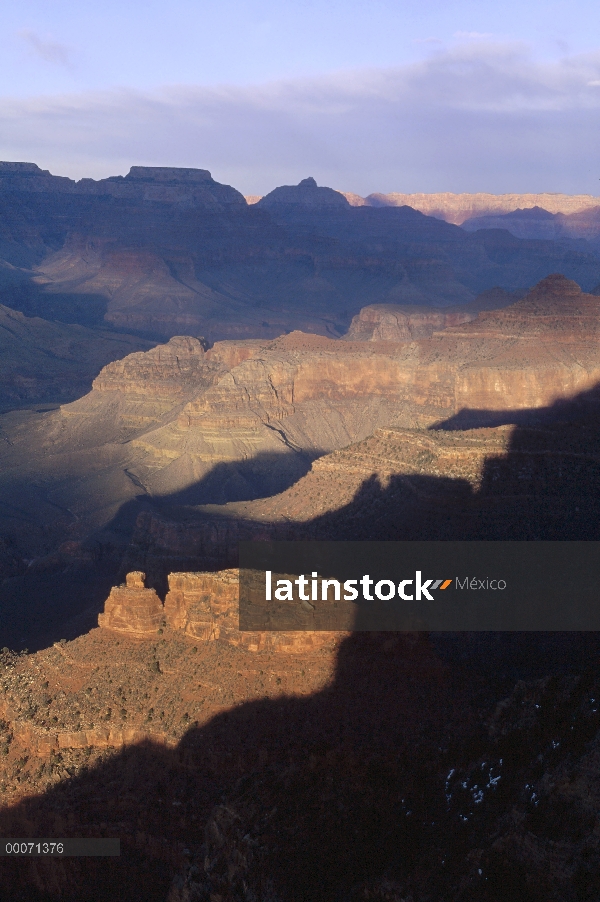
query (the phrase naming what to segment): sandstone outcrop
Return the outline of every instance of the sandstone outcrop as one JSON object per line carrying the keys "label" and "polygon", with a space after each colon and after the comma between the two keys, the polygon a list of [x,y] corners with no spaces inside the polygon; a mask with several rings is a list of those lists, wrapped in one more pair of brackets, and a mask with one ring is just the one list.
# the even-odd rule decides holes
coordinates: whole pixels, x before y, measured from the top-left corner
{"label": "sandstone outcrop", "polygon": [[145,573],[133,572],[127,575],[126,585],[112,588],[110,595],[105,604],[104,612],[98,616],[99,626],[141,638],[155,635],[160,627],[163,619],[163,605],[154,589],[144,588]]}
{"label": "sandstone outcrop", "polygon": [[237,629],[238,588],[239,584],[238,572],[234,570],[226,570],[215,573],[172,573],[169,577],[169,590],[165,600],[165,618],[168,626],[174,629],[181,629],[190,637],[206,641],[217,639]]}
{"label": "sandstone outcrop", "polygon": [[[299,654],[329,646],[344,636],[341,632],[302,629],[303,616],[297,615],[298,629],[271,631],[267,630],[243,631],[239,630],[239,570],[230,569],[213,572],[190,572],[170,573],[168,580],[169,589],[163,606],[155,592],[144,587],[145,574],[137,570],[127,574],[126,585],[113,588],[98,619],[99,627],[138,638],[155,637],[162,623],[172,630],[180,630],[191,639],[203,642],[219,640],[233,646],[255,652],[268,651],[287,654]],[[290,622],[295,619],[292,612]],[[259,610],[257,620],[261,620]]]}

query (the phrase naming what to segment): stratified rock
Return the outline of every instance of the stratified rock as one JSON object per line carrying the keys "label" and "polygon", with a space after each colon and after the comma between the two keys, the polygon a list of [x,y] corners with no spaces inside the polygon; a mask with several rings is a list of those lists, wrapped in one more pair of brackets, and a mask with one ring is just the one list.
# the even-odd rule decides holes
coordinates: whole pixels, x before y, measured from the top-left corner
{"label": "stratified rock", "polygon": [[[397,428],[416,430],[456,417],[464,407],[488,412],[487,425],[495,422],[492,412],[540,408],[590,389],[600,380],[600,297],[583,293],[575,283],[556,274],[544,280],[523,299],[500,310],[484,310],[469,322],[452,322],[449,310],[445,328],[432,330],[431,337],[376,340],[371,318],[381,312],[367,310],[371,341],[337,340],[295,332],[274,341],[219,342],[205,352],[202,342],[182,336],[145,354],[135,354],[104,369],[89,396],[10,431],[10,442],[0,446],[3,468],[0,474],[3,500],[45,527],[75,510],[81,538],[98,527],[111,530],[103,541],[120,543],[134,531],[135,552],[126,567],[151,571],[154,554],[161,559],[160,573],[234,566],[238,532],[229,519],[207,518],[211,525],[191,526],[168,506],[243,503],[281,493],[305,475],[316,458],[366,439],[378,429]],[[126,533],[119,524],[122,517],[131,517]],[[408,326],[423,328],[417,313]],[[424,313],[427,331],[433,326]]]}
{"label": "stratified rock", "polygon": [[233,646],[256,652],[302,653],[327,646],[343,637],[346,633],[302,628],[302,616],[297,616],[298,628],[281,631],[260,630],[239,631],[239,571],[234,569],[211,572],[183,572],[169,574],[169,589],[163,606],[154,590],[144,588],[145,574],[137,571],[127,574],[126,585],[113,588],[105,604],[104,613],[99,615],[99,627],[140,638],[154,636],[163,621],[171,630],[179,630],[194,640],[205,642],[219,640]]}
{"label": "stratified rock", "polygon": [[239,570],[230,569],[209,573],[172,573],[169,577],[169,591],[165,600],[165,617],[168,625],[173,629],[180,629],[192,638],[206,641],[220,639],[228,644],[251,651],[270,651],[282,653],[303,653],[327,646],[346,635],[340,632],[308,630],[302,628],[299,616],[297,629],[274,631],[265,630],[243,631],[239,630]]}
{"label": "stratified rock", "polygon": [[357,341],[404,341],[414,339],[431,337],[434,331],[442,330],[448,326],[456,326],[476,319],[477,311],[463,311],[453,308],[447,310],[407,305],[377,304],[364,307],[352,321],[345,339]]}
{"label": "stratified rock", "polygon": [[133,572],[127,575],[126,585],[113,588],[105,604],[104,612],[99,614],[98,621],[99,626],[113,631],[126,633],[132,636],[142,638],[155,635],[160,627],[163,619],[163,605],[155,590],[144,587],[145,574],[138,572]]}
{"label": "stratified rock", "polygon": [[402,206],[407,205],[426,214],[456,224],[461,224],[472,217],[508,213],[515,211],[539,207],[551,213],[571,214],[600,205],[600,198],[592,195],[571,195],[556,193],[526,194],[518,194],[460,193],[443,192],[434,194],[416,193],[412,194],[396,193],[383,194],[374,193],[365,198],[356,195],[343,193],[352,206]]}
{"label": "stratified rock", "polygon": [[256,207],[267,209],[277,207],[294,206],[312,208],[333,208],[344,209],[350,206],[343,194],[328,187],[319,187],[313,177],[302,179],[297,186],[283,186],[276,188],[257,202]]}
{"label": "stratified rock", "polygon": [[227,626],[231,630],[237,614],[239,577],[237,570],[225,570],[214,573],[173,573],[169,575],[169,591],[165,600],[165,618],[171,629],[180,629],[193,638],[207,641],[219,638],[223,629],[227,632]]}

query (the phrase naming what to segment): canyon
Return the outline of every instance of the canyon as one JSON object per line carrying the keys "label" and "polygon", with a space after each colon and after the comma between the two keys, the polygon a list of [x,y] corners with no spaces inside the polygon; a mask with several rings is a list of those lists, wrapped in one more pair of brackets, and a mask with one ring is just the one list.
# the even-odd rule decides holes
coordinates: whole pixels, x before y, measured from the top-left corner
{"label": "canyon", "polygon": [[[385,517],[362,516],[356,505],[383,504],[390,481],[399,492],[393,528],[403,535],[426,528],[438,492],[449,497],[463,525],[448,515],[446,532],[478,529],[464,512],[483,503],[478,488],[489,457],[516,459],[510,448],[511,427],[546,429],[537,461],[544,461],[543,441],[558,442],[556,427],[548,425],[572,399],[592,397],[600,376],[597,335],[600,325],[600,297],[582,292],[575,283],[557,275],[546,278],[517,302],[504,294],[494,295],[501,308],[474,310],[439,311],[388,305],[364,308],[343,340],[296,332],[271,340],[228,340],[212,344],[185,335],[106,365],[87,396],[42,413],[18,410],[4,417],[0,450],[1,521],[6,547],[6,580],[0,590],[4,643],[19,647],[24,609],[29,612],[28,645],[53,641],[93,623],[112,580],[134,569],[146,572],[150,587],[164,593],[169,572],[235,567],[239,538],[305,535],[349,536],[354,528],[385,531]],[[497,530],[505,529],[518,504],[530,504],[518,491],[505,516],[497,514]],[[537,513],[526,526],[528,536],[551,530],[552,518],[541,525]],[[426,478],[431,462],[431,493],[416,485],[415,460]],[[594,452],[590,450],[588,477],[594,485]],[[460,440],[460,431],[473,430],[472,438]],[[528,486],[529,475],[514,484]],[[352,527],[344,521],[352,510]]]}
{"label": "canyon", "polygon": [[351,632],[319,630],[311,612],[290,611],[290,630],[274,632],[258,617],[249,632],[238,629],[238,549],[240,540],[600,540],[600,266],[594,229],[596,198],[552,195],[374,195],[365,199],[320,187],[310,178],[251,201],[200,169],[132,167],[128,175],[96,181],[57,178],[29,163],[0,163],[0,593],[0,833],[5,836],[120,836],[121,858],[0,863],[4,891],[20,902],[137,899],[155,902],[300,902],[307,899],[413,902],[455,898],[470,902],[577,902],[595,897],[600,857],[598,823],[600,670],[596,634],[366,634],[358,615]]}
{"label": "canyon", "polygon": [[133,166],[128,175],[76,182],[42,171],[34,164],[0,163],[0,302],[12,310],[43,319],[130,332],[157,342],[183,333],[208,339],[271,338],[296,329],[340,338],[361,308],[372,303],[402,303],[441,306],[470,303],[482,292],[498,287],[510,292],[522,292],[551,272],[561,272],[589,291],[600,283],[600,260],[587,240],[573,246],[552,240],[526,240],[492,229],[469,232],[406,206],[352,206],[343,195],[308,178],[293,186],[282,186],[251,205],[233,188],[216,182],[207,170]]}

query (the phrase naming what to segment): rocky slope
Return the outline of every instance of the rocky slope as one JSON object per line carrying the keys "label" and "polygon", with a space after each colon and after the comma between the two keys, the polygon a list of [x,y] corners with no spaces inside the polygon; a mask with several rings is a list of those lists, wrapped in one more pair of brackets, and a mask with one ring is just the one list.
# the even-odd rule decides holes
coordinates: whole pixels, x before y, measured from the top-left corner
{"label": "rocky slope", "polygon": [[92,330],[79,325],[69,325],[26,316],[19,312],[0,305],[0,410],[42,402],[61,403],[73,400],[88,391],[93,379],[108,362],[136,351],[149,349],[152,343],[135,336],[106,330]]}
{"label": "rocky slope", "polygon": [[599,856],[597,836],[599,675],[588,649],[586,670],[543,661],[544,675],[516,682],[499,672],[455,663],[424,635],[353,636],[303,655],[242,650],[219,640],[205,642],[165,626],[155,637],[140,640],[103,628],[33,655],[1,654],[0,784],[6,804],[0,811],[0,826],[5,836],[119,836],[121,858],[33,862],[32,867],[2,859],[2,884],[14,899],[105,902],[116,897],[173,902],[219,897],[237,902],[264,897],[289,902],[305,899],[427,900],[458,897],[479,902],[501,902],[507,895],[532,902],[573,902],[594,897]]}

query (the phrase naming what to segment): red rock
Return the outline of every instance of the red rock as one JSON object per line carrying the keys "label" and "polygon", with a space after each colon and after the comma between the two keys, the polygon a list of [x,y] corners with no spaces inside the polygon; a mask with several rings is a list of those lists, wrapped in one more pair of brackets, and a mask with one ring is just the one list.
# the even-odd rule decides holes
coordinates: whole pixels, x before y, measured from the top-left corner
{"label": "red rock", "polygon": [[99,615],[98,620],[99,626],[118,632],[124,632],[137,637],[143,637],[155,635],[163,620],[163,605],[154,589],[144,588],[144,574],[140,572],[128,573],[126,585],[113,588],[105,604],[104,612]]}

